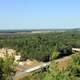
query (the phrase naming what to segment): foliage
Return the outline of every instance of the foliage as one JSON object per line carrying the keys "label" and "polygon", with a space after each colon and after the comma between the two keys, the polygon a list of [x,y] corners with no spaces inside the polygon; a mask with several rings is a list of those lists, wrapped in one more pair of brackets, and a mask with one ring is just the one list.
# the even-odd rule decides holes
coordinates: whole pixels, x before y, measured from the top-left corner
{"label": "foliage", "polygon": [[[41,72],[34,75],[30,77],[29,78],[33,80],[80,80],[80,64],[78,60],[79,58],[80,60],[80,54],[75,54],[77,55],[73,55],[71,58],[70,65],[69,63],[67,67],[65,66],[67,68],[60,70],[58,66],[60,66],[58,64],[53,61],[52,60],[50,67],[48,68],[50,69],[46,71],[48,72]],[[27,80],[27,76],[25,79]],[[76,62],[75,63],[75,61],[76,61]],[[36,77],[36,78],[35,79],[35,77]]]}
{"label": "foliage", "polygon": [[[59,50],[64,48],[67,47],[74,47],[78,46],[79,48],[80,42],[80,32],[78,31],[73,32],[75,31],[67,31],[65,32],[57,32],[47,33],[43,34],[45,33],[31,34],[20,34],[14,33],[16,34],[12,33],[14,34],[4,34],[0,35],[0,46],[1,48],[4,47],[2,48],[6,47],[15,49],[19,52],[21,53],[22,57],[27,56],[26,59],[29,58],[33,58],[41,61],[44,60],[45,56],[49,56],[51,57],[53,51],[56,46],[56,49],[60,49]],[[63,52],[65,52],[60,55],[64,55],[67,50],[68,49],[64,49]]]}
{"label": "foliage", "polygon": [[56,50],[53,51],[51,57],[52,55],[52,60],[57,59],[59,56],[59,52]]}
{"label": "foliage", "polygon": [[[0,48],[12,48],[17,50],[17,52],[20,52],[22,57],[21,59],[24,60],[29,59],[27,58],[34,59],[32,58],[42,61],[49,61],[51,57],[54,59],[58,57],[59,58],[64,57],[64,56],[72,54],[72,52],[71,48],[74,47],[79,47],[80,49],[80,31],[68,31],[64,32],[57,32],[47,33],[43,34],[45,33],[31,34],[19,34],[15,33],[11,34],[1,34],[0,37]],[[67,69],[63,71],[59,71],[59,70],[56,66],[58,65],[53,62],[52,62],[48,71],[46,72],[44,72],[38,73],[32,76],[32,79],[33,80],[33,78],[38,77],[37,80],[78,80],[80,77],[79,72],[80,74],[80,55],[77,55],[72,57],[72,62]],[[12,74],[16,74],[15,73],[13,62],[13,59],[9,57],[5,58],[5,60],[1,59],[0,60],[0,80],[10,80],[8,79],[12,80],[9,78],[12,78]],[[27,80],[31,80],[31,77],[30,77],[28,78],[27,79]]]}
{"label": "foliage", "polygon": [[7,56],[7,57],[4,58],[6,59],[0,58],[0,80],[13,80],[13,78],[16,72],[15,68],[14,61],[13,57],[11,57]]}

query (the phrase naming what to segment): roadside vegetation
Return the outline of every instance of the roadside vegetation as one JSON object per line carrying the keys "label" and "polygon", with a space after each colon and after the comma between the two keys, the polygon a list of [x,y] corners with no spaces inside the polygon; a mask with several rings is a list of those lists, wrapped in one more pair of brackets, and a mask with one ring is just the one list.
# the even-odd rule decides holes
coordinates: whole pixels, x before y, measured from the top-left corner
{"label": "roadside vegetation", "polygon": [[[67,64],[65,62],[65,60],[63,60],[64,64],[59,64],[54,62],[54,60],[52,61],[50,66],[48,70],[43,72],[42,71],[37,73],[35,73],[32,75],[24,78],[23,80],[80,80],[80,53],[79,53],[75,55],[72,55],[70,60],[67,60],[68,62],[68,64]],[[64,65],[64,66],[63,68],[61,65]],[[65,64],[68,65],[66,67]]]}

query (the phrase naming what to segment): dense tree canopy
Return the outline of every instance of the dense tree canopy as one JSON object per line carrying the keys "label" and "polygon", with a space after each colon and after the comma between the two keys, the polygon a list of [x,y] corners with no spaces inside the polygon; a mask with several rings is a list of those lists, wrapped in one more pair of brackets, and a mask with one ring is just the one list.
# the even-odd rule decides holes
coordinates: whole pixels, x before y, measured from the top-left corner
{"label": "dense tree canopy", "polygon": [[[68,52],[69,53],[71,49],[70,48],[73,47],[80,47],[80,32],[78,31],[70,31],[66,32],[58,32],[46,33],[30,34],[19,34],[13,35],[15,34],[7,35],[0,35],[0,45],[1,49],[3,47],[13,48],[17,50],[19,52],[20,52],[23,57],[26,56],[26,60],[28,58],[34,58],[40,60],[44,60],[42,59],[46,56],[51,56],[52,52],[53,54],[54,48],[55,48],[60,51],[60,53],[62,52],[61,56],[62,55],[64,54],[62,53],[66,54]],[[66,48],[66,47],[70,47],[68,48],[70,49]],[[64,49],[64,50],[61,49],[65,48]]]}

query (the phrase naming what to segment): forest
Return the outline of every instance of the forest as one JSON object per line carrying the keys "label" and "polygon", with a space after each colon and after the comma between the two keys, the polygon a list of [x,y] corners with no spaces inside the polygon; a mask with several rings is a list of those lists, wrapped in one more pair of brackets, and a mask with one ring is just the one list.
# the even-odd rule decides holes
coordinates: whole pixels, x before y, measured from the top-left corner
{"label": "forest", "polygon": [[18,52],[20,52],[22,57],[21,60],[32,59],[36,59],[42,61],[48,61],[50,60],[52,55],[54,51],[58,51],[59,55],[58,57],[57,55],[58,58],[61,57],[71,54],[72,54],[72,47],[79,47],[80,49],[80,31],[76,31],[72,30],[74,31],[57,32],[46,33],[30,34],[21,34],[13,35],[15,34],[7,35],[0,35],[0,48],[10,48],[14,49]]}

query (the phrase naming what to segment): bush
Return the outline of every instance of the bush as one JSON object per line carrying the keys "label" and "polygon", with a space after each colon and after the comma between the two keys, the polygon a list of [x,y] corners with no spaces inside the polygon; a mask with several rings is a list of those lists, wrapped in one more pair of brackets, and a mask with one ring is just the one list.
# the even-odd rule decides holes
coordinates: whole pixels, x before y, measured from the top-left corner
{"label": "bush", "polygon": [[65,47],[63,48],[58,50],[59,52],[59,58],[66,56],[73,54],[72,49],[71,47]]}
{"label": "bush", "polygon": [[59,56],[59,52],[55,50],[52,52],[52,60],[57,59]]}

